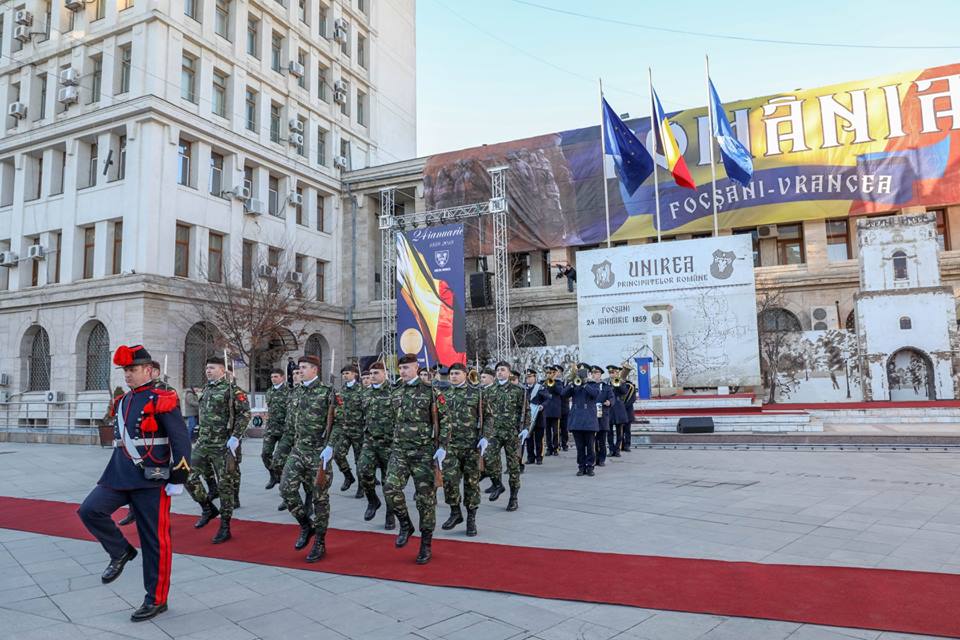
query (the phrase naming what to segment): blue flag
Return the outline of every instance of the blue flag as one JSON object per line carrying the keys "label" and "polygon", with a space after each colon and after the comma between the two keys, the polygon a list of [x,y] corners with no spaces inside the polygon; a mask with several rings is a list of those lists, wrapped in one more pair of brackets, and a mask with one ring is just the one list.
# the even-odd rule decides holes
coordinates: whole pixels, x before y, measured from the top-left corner
{"label": "blue flag", "polygon": [[613,157],[617,173],[622,183],[628,192],[632,196],[654,169],[653,158],[635,135],[616,114],[604,98],[603,101],[603,110],[605,153]]}
{"label": "blue flag", "polygon": [[749,183],[753,174],[753,164],[751,154],[746,148],[735,136],[732,129],[716,90],[711,79],[709,83],[714,119],[714,128],[713,135],[718,142],[723,163],[728,177],[743,185]]}

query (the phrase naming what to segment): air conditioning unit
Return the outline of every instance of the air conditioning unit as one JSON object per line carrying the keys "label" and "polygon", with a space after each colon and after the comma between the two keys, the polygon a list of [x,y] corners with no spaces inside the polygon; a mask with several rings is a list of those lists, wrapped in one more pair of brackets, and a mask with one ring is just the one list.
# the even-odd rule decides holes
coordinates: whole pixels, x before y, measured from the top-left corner
{"label": "air conditioning unit", "polygon": [[277,274],[277,267],[272,266],[268,265],[260,265],[258,271],[258,276],[262,278],[276,278]]}
{"label": "air conditioning unit", "polygon": [[347,92],[347,83],[343,80],[336,80],[334,83],[334,92]]}
{"label": "air conditioning unit", "polygon": [[69,104],[77,103],[79,99],[79,91],[77,86],[65,86],[58,89],[57,96],[58,102],[66,105]]}
{"label": "air conditioning unit", "polygon": [[298,207],[303,205],[303,197],[300,193],[296,192],[291,192],[288,196],[288,201],[290,205]]}
{"label": "air conditioning unit", "polygon": [[0,391],[0,404],[9,404],[12,396],[10,392],[6,391]]}
{"label": "air conditioning unit", "polygon": [[294,76],[299,78],[303,76],[305,72],[304,65],[297,61],[290,61],[288,67],[290,74]]}
{"label": "air conditioning unit", "polygon": [[28,26],[20,25],[15,27],[13,34],[13,37],[18,40],[22,43],[26,43],[30,40],[32,35]]}
{"label": "air conditioning unit", "polygon": [[59,81],[62,86],[75,86],[79,84],[80,78],[80,73],[72,67],[61,70],[59,74]]}
{"label": "air conditioning unit", "polygon": [[65,7],[69,10],[75,12],[80,11],[84,9],[85,4],[84,0],[65,0]]}
{"label": "air conditioning unit", "polygon": [[0,386],[5,387],[11,385],[11,376],[7,373],[0,373]]}
{"label": "air conditioning unit", "polygon": [[346,104],[347,100],[347,93],[344,91],[334,91],[334,101],[338,104]]}
{"label": "air conditioning unit", "polygon": [[231,190],[223,192],[237,200],[245,201],[250,199],[251,195],[251,189],[245,185],[238,185]]}
{"label": "air conditioning unit", "polygon": [[45,248],[39,244],[35,244],[28,247],[27,255],[28,259],[43,259],[45,256]]}
{"label": "air conditioning unit", "polygon": [[778,237],[778,230],[777,225],[773,224],[774,225],[762,225],[757,228],[758,238],[762,239],[767,238],[774,238]]}
{"label": "air conditioning unit", "polygon": [[291,133],[303,133],[304,129],[304,124],[301,120],[297,119],[290,119],[288,123],[288,128]]}
{"label": "air conditioning unit", "polygon": [[12,267],[16,266],[18,261],[18,257],[16,253],[12,251],[5,251],[0,253],[0,267]]}
{"label": "air conditioning unit", "polygon": [[298,147],[304,145],[304,136],[299,133],[290,133],[288,140],[291,146],[296,146]]}
{"label": "air conditioning unit", "polygon": [[51,404],[60,404],[64,403],[66,399],[66,395],[64,392],[54,391],[45,391],[45,399],[46,403]]}
{"label": "air conditioning unit", "polygon": [[335,19],[334,24],[335,29],[347,30],[349,25],[343,17]]}
{"label": "air conditioning unit", "polygon": [[18,119],[22,119],[26,118],[27,112],[27,104],[20,102],[12,102],[8,107],[7,115],[14,118]]}
{"label": "air conditioning unit", "polygon": [[302,284],[304,281],[304,274],[300,272],[288,272],[287,277],[287,281],[293,284]]}
{"label": "air conditioning unit", "polygon": [[262,215],[266,213],[266,206],[263,200],[254,199],[250,199],[245,202],[244,207],[245,213],[256,216]]}
{"label": "air conditioning unit", "polygon": [[29,11],[21,9],[14,12],[14,22],[19,25],[31,26],[33,23],[33,15]]}
{"label": "air conditioning unit", "polygon": [[839,328],[839,321],[836,306],[817,306],[810,308],[811,326],[812,330],[819,331],[825,331]]}
{"label": "air conditioning unit", "polygon": [[334,158],[334,166],[339,169],[344,170],[348,168],[348,157],[340,155]]}

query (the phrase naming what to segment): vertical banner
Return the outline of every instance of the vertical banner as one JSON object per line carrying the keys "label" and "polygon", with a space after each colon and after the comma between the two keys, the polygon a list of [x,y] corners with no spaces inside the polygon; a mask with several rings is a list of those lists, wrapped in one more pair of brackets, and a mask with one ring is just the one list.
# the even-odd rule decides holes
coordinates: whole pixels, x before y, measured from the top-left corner
{"label": "vertical banner", "polygon": [[466,362],[465,315],[464,224],[452,224],[440,226],[401,231],[397,235],[397,354],[401,355],[416,353],[421,364],[432,366]]}

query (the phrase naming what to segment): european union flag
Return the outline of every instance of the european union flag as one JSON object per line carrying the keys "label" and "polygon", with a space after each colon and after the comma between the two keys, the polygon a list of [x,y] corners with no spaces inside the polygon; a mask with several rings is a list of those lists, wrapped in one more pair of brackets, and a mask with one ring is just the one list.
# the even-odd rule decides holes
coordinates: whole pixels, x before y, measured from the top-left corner
{"label": "european union flag", "polygon": [[630,195],[632,196],[654,169],[654,162],[652,157],[636,136],[616,114],[604,98],[603,108],[605,152],[613,157],[618,176]]}
{"label": "european union flag", "polygon": [[714,121],[714,129],[713,134],[719,145],[722,160],[728,177],[745,186],[751,180],[753,173],[753,164],[751,154],[741,142],[736,138],[711,79],[709,83]]}

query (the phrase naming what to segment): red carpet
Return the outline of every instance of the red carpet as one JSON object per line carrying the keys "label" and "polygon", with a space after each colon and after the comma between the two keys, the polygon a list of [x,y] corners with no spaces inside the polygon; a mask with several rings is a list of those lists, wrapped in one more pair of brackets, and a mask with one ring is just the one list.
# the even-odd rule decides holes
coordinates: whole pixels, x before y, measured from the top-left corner
{"label": "red carpet", "polygon": [[[960,591],[960,575],[869,569],[764,564],[543,549],[439,539],[434,541],[434,559],[424,568],[413,563],[419,541],[416,537],[402,551],[394,548],[392,534],[331,529],[327,537],[328,557],[313,566],[302,561],[306,553],[292,550],[297,526],[234,519],[234,540],[219,546],[210,545],[215,526],[197,532],[191,526],[197,516],[172,515],[174,549],[176,553],[382,579],[513,593],[537,597],[625,605],[645,608],[759,618],[825,625],[960,637],[960,613],[955,602]],[[75,513],[77,504],[0,497],[0,527],[68,538],[91,539]],[[175,568],[173,576],[173,604],[177,597]],[[135,527],[125,531],[134,536]]]}

